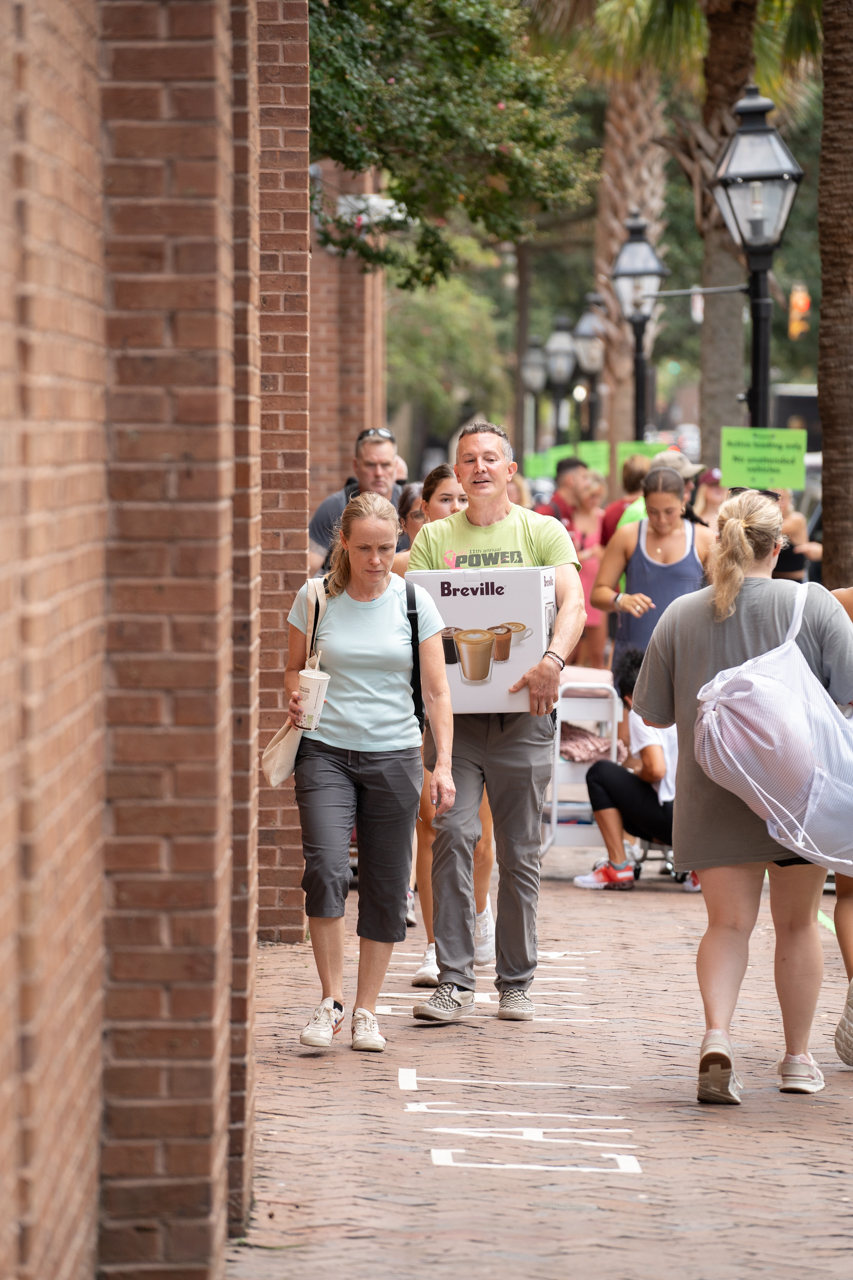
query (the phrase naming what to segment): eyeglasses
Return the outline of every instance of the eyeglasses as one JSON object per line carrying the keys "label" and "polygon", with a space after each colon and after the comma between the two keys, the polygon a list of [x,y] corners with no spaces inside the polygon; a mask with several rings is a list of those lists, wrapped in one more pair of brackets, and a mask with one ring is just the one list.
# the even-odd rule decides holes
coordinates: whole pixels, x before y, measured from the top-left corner
{"label": "eyeglasses", "polygon": [[729,489],[729,497],[735,497],[747,493],[756,493],[779,503],[781,496],[778,492],[766,489],[760,489],[748,487],[734,487]]}
{"label": "eyeglasses", "polygon": [[357,437],[356,444],[360,444],[363,440],[374,437],[396,443],[396,439],[392,431],[384,427],[379,428],[371,428],[363,430]]}

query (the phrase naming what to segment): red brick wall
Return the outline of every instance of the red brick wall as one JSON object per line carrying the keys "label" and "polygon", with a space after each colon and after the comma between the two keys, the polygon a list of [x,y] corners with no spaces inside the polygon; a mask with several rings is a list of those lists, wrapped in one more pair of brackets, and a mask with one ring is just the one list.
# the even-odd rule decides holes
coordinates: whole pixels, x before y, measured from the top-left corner
{"label": "red brick wall", "polygon": [[220,1276],[227,1210],[231,866],[232,520],[233,452],[233,166],[230,15],[227,0],[163,3],[114,3],[103,0],[103,108],[106,152],[109,376],[109,705],[108,946],[101,1266],[103,1276]]}
{"label": "red brick wall", "polygon": [[0,1276],[11,1277],[17,1266],[17,1179],[19,1158],[18,1103],[18,977],[17,944],[19,892],[18,875],[18,774],[20,714],[19,652],[20,540],[19,406],[17,393],[15,300],[19,245],[14,226],[14,182],[11,162],[14,120],[14,48],[11,4],[0,5],[0,705],[4,709],[0,721]]}
{"label": "red brick wall", "polygon": [[15,7],[16,121],[14,172],[17,230],[17,318],[18,412],[21,426],[20,621],[19,888],[20,1167],[17,1206],[20,1214],[19,1275],[37,1280],[91,1277],[94,1271],[102,1019],[102,734],[104,476],[102,202],[97,70],[97,10],[94,0],[28,0]]}
{"label": "red brick wall", "polygon": [[[312,228],[311,292],[310,483],[310,508],[311,512],[350,475],[355,438],[363,429],[386,425],[385,371],[384,272],[365,273],[354,257],[339,258],[320,245]],[[333,206],[339,194],[370,193],[374,190],[373,174],[352,175],[326,159],[321,163],[323,196]]]}
{"label": "red brick wall", "polygon": [[260,644],[260,544],[261,530],[260,437],[259,241],[258,204],[259,135],[257,88],[257,0],[231,0],[234,71],[235,428],[235,487],[233,503],[233,646],[234,660],[233,705],[234,796],[233,811],[231,1124],[229,1170],[229,1217],[233,1231],[241,1234],[250,1210],[253,1163],[254,1060],[253,1047],[258,895],[258,700]]}
{"label": "red brick wall", "polygon": [[[286,660],[287,612],[307,573],[308,465],[309,238],[308,189],[308,21],[306,0],[258,0],[259,42],[258,62],[261,133],[261,445],[262,467],[261,700],[261,744],[262,748],[284,720],[283,670]],[[269,941],[296,941],[304,936],[301,841],[291,783],[277,792],[262,786],[259,819],[259,938]]]}

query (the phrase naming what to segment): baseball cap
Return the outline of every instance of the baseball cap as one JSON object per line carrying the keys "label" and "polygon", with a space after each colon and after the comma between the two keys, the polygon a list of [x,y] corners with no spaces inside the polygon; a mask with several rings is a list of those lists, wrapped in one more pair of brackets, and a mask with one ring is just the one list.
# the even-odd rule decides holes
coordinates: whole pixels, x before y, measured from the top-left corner
{"label": "baseball cap", "polygon": [[721,480],[721,470],[717,467],[705,469],[698,478],[697,484],[714,485],[718,485]]}
{"label": "baseball cap", "polygon": [[654,456],[650,465],[650,470],[666,467],[673,469],[685,480],[693,479],[704,469],[702,464],[692,464],[684,453],[676,449],[669,449]]}

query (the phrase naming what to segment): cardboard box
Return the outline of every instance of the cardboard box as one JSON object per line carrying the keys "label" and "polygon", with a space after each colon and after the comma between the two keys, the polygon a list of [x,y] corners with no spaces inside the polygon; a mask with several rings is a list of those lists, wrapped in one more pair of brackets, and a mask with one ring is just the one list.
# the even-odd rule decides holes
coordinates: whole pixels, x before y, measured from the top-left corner
{"label": "cardboard box", "polygon": [[554,567],[419,571],[408,573],[406,578],[429,592],[445,624],[442,640],[454,713],[529,712],[529,691],[525,689],[513,695],[507,690],[528,670],[539,662],[551,641],[556,616],[555,575]]}

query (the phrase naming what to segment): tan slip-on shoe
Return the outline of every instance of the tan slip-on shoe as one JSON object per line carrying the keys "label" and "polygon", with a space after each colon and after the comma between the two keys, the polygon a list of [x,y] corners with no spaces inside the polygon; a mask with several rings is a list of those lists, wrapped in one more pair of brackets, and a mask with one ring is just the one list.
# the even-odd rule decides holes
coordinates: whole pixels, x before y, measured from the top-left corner
{"label": "tan slip-on shoe", "polygon": [[740,1094],[743,1086],[735,1071],[732,1046],[728,1035],[720,1030],[710,1030],[706,1034],[701,1045],[697,1093],[697,1099],[701,1102],[734,1105],[739,1105],[741,1101]]}

